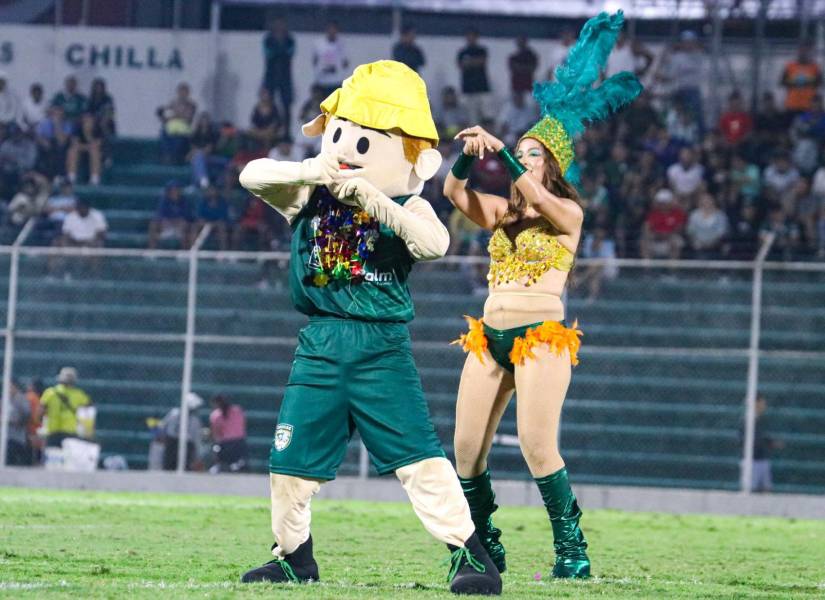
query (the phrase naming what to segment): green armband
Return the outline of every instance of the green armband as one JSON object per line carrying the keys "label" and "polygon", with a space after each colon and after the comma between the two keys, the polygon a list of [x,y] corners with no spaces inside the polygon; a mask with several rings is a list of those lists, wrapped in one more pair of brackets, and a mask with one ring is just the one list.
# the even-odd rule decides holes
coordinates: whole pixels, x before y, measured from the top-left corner
{"label": "green armband", "polygon": [[451,173],[459,180],[464,180],[468,178],[474,160],[474,156],[469,156],[461,152],[458,158],[451,169]]}
{"label": "green armband", "polygon": [[512,155],[512,154],[506,146],[497,153],[514,182],[515,181],[528,170]]}

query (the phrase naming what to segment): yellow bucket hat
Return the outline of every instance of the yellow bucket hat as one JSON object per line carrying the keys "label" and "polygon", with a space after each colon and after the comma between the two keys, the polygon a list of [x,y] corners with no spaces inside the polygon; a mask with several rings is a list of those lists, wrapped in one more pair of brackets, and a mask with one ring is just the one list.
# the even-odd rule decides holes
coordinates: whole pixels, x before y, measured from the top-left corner
{"label": "yellow bucket hat", "polygon": [[407,135],[427,139],[438,145],[438,133],[432,117],[425,82],[417,73],[402,63],[390,60],[383,60],[358,66],[350,77],[321,103],[320,107],[324,114],[347,119],[362,126],[382,130],[399,129]]}

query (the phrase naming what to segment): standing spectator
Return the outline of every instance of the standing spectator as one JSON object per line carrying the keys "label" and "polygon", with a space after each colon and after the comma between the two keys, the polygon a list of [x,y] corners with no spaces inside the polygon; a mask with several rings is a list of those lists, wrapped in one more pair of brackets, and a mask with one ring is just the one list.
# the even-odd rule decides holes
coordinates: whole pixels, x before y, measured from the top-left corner
{"label": "standing spectator", "polygon": [[162,124],[161,139],[161,148],[163,160],[168,163],[177,164],[182,163],[188,151],[188,144],[193,121],[197,110],[197,105],[190,97],[190,89],[188,84],[182,82],[177,85],[175,97],[167,104],[158,108],[156,113]]}
{"label": "standing spectator", "polygon": [[808,44],[803,44],[799,49],[796,61],[788,62],[783,71],[780,84],[786,88],[785,109],[792,113],[798,113],[811,109],[813,99],[822,82],[822,74],[819,66],[811,59],[812,47]]}
{"label": "standing spectator", "polygon": [[[768,405],[767,400],[760,394],[756,401],[756,417],[754,425],[752,477],[751,492],[768,493],[772,491],[773,485],[772,478],[771,451],[784,448],[784,443],[771,435],[769,427],[766,423],[765,415]],[[741,431],[742,438],[744,438],[744,424]]]}
{"label": "standing spectator", "polygon": [[43,91],[43,86],[39,83],[33,83],[30,87],[28,96],[23,100],[21,109],[23,126],[27,132],[34,132],[38,124],[46,118],[47,114],[47,107]]}
{"label": "standing spectator", "polygon": [[535,73],[538,66],[538,57],[534,51],[529,46],[526,36],[521,35],[516,38],[516,44],[517,50],[508,57],[508,65],[510,73],[511,92],[523,95],[532,92]]}
{"label": "standing spectator", "polygon": [[564,27],[560,33],[559,39],[553,46],[550,52],[548,70],[544,79],[555,81],[555,71],[566,59],[570,50],[577,40],[577,32],[573,29],[569,27]]}
{"label": "standing spectator", "polygon": [[87,109],[88,99],[77,90],[78,86],[77,79],[73,76],[68,76],[64,81],[64,88],[54,96],[51,102],[52,106],[58,106],[63,108],[66,120],[74,126],[78,124],[81,116]]}
{"label": "standing spectator", "polygon": [[341,85],[350,64],[344,47],[339,38],[339,30],[337,22],[332,21],[327,24],[325,36],[317,42],[314,49],[312,62],[315,70],[315,78],[314,82],[321,90],[324,97],[335,91]]}
{"label": "standing spectator", "polygon": [[738,91],[734,91],[729,97],[729,105],[726,111],[721,114],[719,121],[719,129],[726,143],[730,146],[735,148],[747,140],[751,133],[753,128],[753,121],[749,112],[745,110],[741,95]]}
{"label": "standing spectator", "polygon": [[687,236],[694,254],[694,258],[706,260],[720,259],[722,247],[728,232],[728,220],[724,212],[718,208],[712,196],[706,192],[699,196],[698,206],[689,215],[687,226]]}
{"label": "standing spectator", "polygon": [[269,91],[271,96],[279,103],[284,119],[284,126],[288,132],[291,125],[291,108],[294,97],[292,77],[292,62],[296,48],[294,39],[287,29],[286,21],[282,16],[271,21],[269,33],[263,39],[263,49],[265,64],[265,71],[262,85]]}
{"label": "standing spectator", "polygon": [[39,464],[42,452],[43,444],[43,439],[37,434],[42,422],[42,408],[40,400],[44,390],[44,386],[42,380],[38,379],[32,379],[27,386],[26,397],[29,404],[30,415],[27,430],[29,445],[32,450],[32,464]]}
{"label": "standing spectator", "polygon": [[77,386],[78,375],[76,369],[69,367],[63,367],[60,371],[57,378],[57,385],[46,389],[43,393],[41,399],[47,432],[46,447],[60,447],[64,439],[78,437],[78,426],[77,411],[79,407],[91,405],[91,401],[88,395]]}
{"label": "standing spectator", "polygon": [[[325,98],[323,88],[317,85],[312,85],[310,91],[310,96],[305,102],[301,108],[300,119],[301,123],[306,123],[315,118],[318,114],[320,104]],[[310,138],[303,136],[301,146],[303,147],[305,156],[309,157],[318,155],[321,150],[322,135]]]}
{"label": "standing spectator", "polygon": [[48,109],[47,118],[39,123],[36,129],[36,138],[39,150],[39,170],[51,178],[64,173],[66,158],[73,130],[71,123],[65,119],[63,107],[53,106]]}
{"label": "standing spectator", "polygon": [[644,225],[640,249],[642,258],[648,259],[655,258],[663,258],[678,259],[684,246],[683,231],[686,221],[685,211],[678,205],[672,192],[667,189],[660,189],[654,197],[654,202]]}
{"label": "standing spectator", "polygon": [[393,59],[406,65],[417,72],[426,64],[425,56],[422,50],[415,42],[415,29],[410,25],[406,25],[402,28],[400,39],[393,47],[392,54]]}
{"label": "standing spectator", "polygon": [[221,170],[227,165],[228,159],[214,155],[219,136],[208,113],[203,112],[198,116],[190,138],[188,159],[192,169],[192,183],[204,189],[210,185],[210,166],[216,166]]}
{"label": "standing spectator", "polygon": [[[8,466],[31,466],[32,452],[28,442],[27,430],[31,413],[31,408],[28,401],[19,384],[16,380],[12,380],[9,397],[9,407],[6,454]],[[0,411],[0,418],[4,417]]]}
{"label": "standing spectator", "polygon": [[87,111],[93,115],[102,133],[105,140],[116,136],[115,113],[115,108],[114,101],[110,94],[107,92],[105,80],[101,78],[96,78],[92,81]]}
{"label": "standing spectator", "polygon": [[521,91],[513,91],[511,98],[504,106],[501,111],[498,126],[499,132],[504,143],[511,146],[515,146],[520,136],[532,126],[538,119],[538,111],[535,104],[526,102],[525,93]]}
{"label": "standing spectator", "polygon": [[62,227],[62,235],[58,245],[72,247],[103,247],[108,227],[105,217],[101,211],[90,207],[89,202],[83,198],[78,198],[75,210],[65,217]]}
{"label": "standing spectator", "polygon": [[176,239],[184,250],[190,246],[190,229],[193,219],[192,208],[187,198],[183,196],[180,185],[175,181],[169,181],[165,187],[154,217],[149,223],[148,244],[149,249],[155,249],[159,239]]}
{"label": "standing spectator", "polygon": [[451,139],[460,131],[469,125],[467,117],[467,109],[460,103],[455,88],[447,85],[442,91],[440,104],[435,110],[434,117],[439,133],[446,139]]}
{"label": "standing spectator", "polygon": [[274,143],[275,139],[282,134],[283,128],[277,108],[272,99],[270,92],[265,88],[259,89],[259,98],[253,109],[250,119],[251,126],[247,133],[249,137],[257,142],[259,146],[268,150]]}
{"label": "standing spectator", "polygon": [[9,88],[6,73],[0,70],[0,124],[18,123],[21,119],[21,108],[19,100],[16,94]]}
{"label": "standing spectator", "polygon": [[680,42],[673,47],[668,58],[668,71],[667,78],[674,87],[673,96],[673,101],[682,105],[698,124],[700,133],[704,133],[703,108],[702,95],[700,85],[704,78],[704,67],[706,58],[698,38],[694,31],[687,30],[682,32],[680,36]]}
{"label": "standing spectator", "polygon": [[246,200],[246,204],[237,223],[233,232],[233,240],[232,245],[234,250],[242,250],[248,237],[254,237],[256,241],[255,250],[264,251],[271,249],[272,236],[271,217],[272,210],[256,197],[249,195]]}
{"label": "standing spectator", "polygon": [[217,237],[219,248],[222,252],[228,249],[228,230],[230,222],[229,207],[228,203],[225,198],[221,195],[217,187],[211,185],[205,189],[202,197],[200,198],[197,209],[197,219],[195,231],[191,235],[195,239],[206,224],[211,225]]}
{"label": "standing spectator", "polygon": [[626,71],[636,74],[636,58],[633,50],[633,46],[625,31],[621,31],[613,48],[609,55],[605,69],[605,77],[609,77],[620,72]]}
{"label": "standing spectator", "polygon": [[457,61],[461,74],[461,88],[468,113],[468,117],[471,123],[479,123],[486,119],[488,107],[487,106],[490,93],[487,71],[488,52],[486,48],[478,44],[479,32],[474,29],[469,29],[466,34],[467,45],[460,50],[457,56]]}
{"label": "standing spectator", "polygon": [[209,416],[211,437],[215,445],[216,462],[210,469],[210,473],[246,471],[248,467],[248,451],[246,439],[246,418],[243,410],[238,404],[231,404],[225,396],[217,395],[210,401],[213,409]]}
{"label": "standing spectator", "polygon": [[100,184],[102,161],[103,130],[93,113],[85,112],[82,117],[79,126],[72,135],[66,161],[66,171],[69,181],[74,184],[77,178],[77,170],[80,157],[85,154],[89,159],[89,183],[94,186]]}
{"label": "standing spectator", "polygon": [[769,196],[769,200],[775,201],[784,191],[793,187],[799,179],[800,175],[798,171],[793,165],[788,154],[783,152],[776,154],[770,165],[765,170],[763,174],[763,184]]}
{"label": "standing spectator", "polygon": [[[189,412],[188,419],[186,450],[186,463],[185,470],[191,470],[198,469],[200,464],[202,425],[197,413],[203,404],[202,398],[197,394],[190,392],[186,399]],[[174,407],[163,417],[159,425],[164,443],[163,470],[171,471],[176,469],[177,465],[180,440],[180,407]]]}
{"label": "standing spectator", "polygon": [[679,161],[671,166],[667,169],[667,180],[674,193],[682,199],[686,199],[693,194],[698,191],[702,183],[704,175],[704,167],[697,162],[696,153],[692,148],[682,148],[679,153]]}

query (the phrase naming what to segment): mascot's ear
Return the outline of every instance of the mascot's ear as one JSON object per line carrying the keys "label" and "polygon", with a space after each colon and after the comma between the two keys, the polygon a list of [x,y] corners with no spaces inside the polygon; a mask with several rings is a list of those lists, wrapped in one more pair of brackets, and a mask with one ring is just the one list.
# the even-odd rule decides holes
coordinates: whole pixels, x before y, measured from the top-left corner
{"label": "mascot's ear", "polygon": [[322,135],[324,129],[325,119],[325,114],[320,114],[315,118],[302,126],[302,133],[308,137],[316,137]]}
{"label": "mascot's ear", "polygon": [[440,167],[442,162],[442,155],[438,150],[431,148],[421,152],[414,166],[414,171],[417,177],[423,181],[428,180],[434,176]]}

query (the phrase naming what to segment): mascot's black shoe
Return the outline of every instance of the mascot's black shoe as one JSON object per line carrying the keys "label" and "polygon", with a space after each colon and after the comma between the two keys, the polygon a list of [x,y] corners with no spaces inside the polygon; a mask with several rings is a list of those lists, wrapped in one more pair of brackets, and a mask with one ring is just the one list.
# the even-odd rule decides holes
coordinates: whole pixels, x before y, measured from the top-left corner
{"label": "mascot's black shoe", "polygon": [[447,545],[451,552],[451,569],[448,577],[451,593],[462,594],[500,595],[502,591],[502,582],[500,574],[495,565],[482,545],[477,533],[473,533],[463,548]]}
{"label": "mascot's black shoe", "polygon": [[251,570],[244,574],[241,579],[242,583],[263,582],[271,582],[275,583],[286,582],[302,583],[319,580],[318,566],[314,558],[312,550],[313,546],[311,535],[307,541],[300,545],[293,553],[286,555],[284,559],[275,559],[260,567]]}

